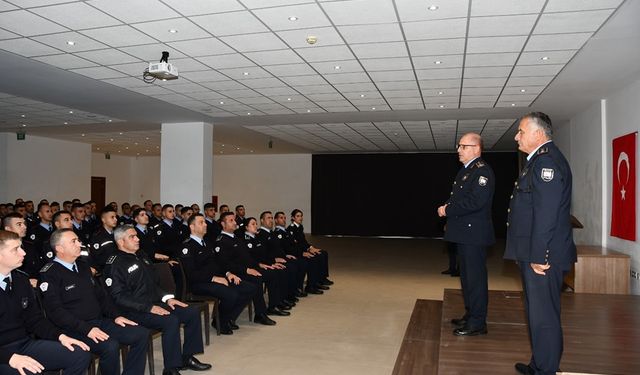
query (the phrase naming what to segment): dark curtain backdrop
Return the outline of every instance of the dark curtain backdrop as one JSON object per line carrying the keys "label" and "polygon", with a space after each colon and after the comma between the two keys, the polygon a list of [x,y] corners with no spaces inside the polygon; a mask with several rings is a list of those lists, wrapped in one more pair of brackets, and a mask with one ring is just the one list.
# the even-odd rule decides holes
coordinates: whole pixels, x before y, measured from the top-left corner
{"label": "dark curtain backdrop", "polygon": [[[439,237],[443,235],[443,220],[437,216],[437,208],[449,197],[454,177],[461,166],[456,153],[414,153],[410,154],[356,154],[312,155],[312,234],[324,235]],[[518,172],[518,152],[484,152],[483,157],[492,167],[496,176],[496,188],[493,204],[493,219],[497,237],[505,238],[507,211],[510,197]]]}

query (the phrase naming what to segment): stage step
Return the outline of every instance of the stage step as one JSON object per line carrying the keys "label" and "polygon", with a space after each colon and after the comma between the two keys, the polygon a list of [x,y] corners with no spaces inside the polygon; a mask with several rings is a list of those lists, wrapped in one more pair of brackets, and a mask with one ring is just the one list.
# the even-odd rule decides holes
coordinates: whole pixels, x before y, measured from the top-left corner
{"label": "stage step", "polygon": [[392,375],[433,375],[438,374],[438,355],[440,343],[440,337],[443,301],[431,300],[424,300],[417,300],[408,325],[403,340]]}

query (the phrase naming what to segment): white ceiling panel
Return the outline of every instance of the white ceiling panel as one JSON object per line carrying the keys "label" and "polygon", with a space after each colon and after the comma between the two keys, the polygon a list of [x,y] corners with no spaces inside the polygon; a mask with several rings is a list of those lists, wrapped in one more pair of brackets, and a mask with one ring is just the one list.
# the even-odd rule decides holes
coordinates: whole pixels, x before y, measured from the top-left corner
{"label": "white ceiling panel", "polygon": [[497,95],[464,95],[464,91],[463,90],[463,94],[460,99],[461,103],[468,103],[487,102],[494,102],[498,99]]}
{"label": "white ceiling panel", "polygon": [[455,68],[462,67],[463,63],[463,55],[443,55],[441,56],[426,56],[412,57],[414,64],[415,69],[432,69],[451,68]]}
{"label": "white ceiling panel", "polygon": [[209,67],[192,58],[178,58],[174,59],[171,59],[171,61],[178,69],[179,73],[183,73],[189,72],[209,70]]}
{"label": "white ceiling panel", "polygon": [[597,30],[600,26],[612,13],[614,9],[608,9],[604,10],[600,10],[577,12],[549,13],[544,13],[541,17],[534,31],[534,34],[570,33],[593,32]]}
{"label": "white ceiling panel", "polygon": [[391,81],[414,81],[416,78],[415,74],[413,70],[398,70],[394,71],[386,71],[370,72],[371,79],[376,82]]}
{"label": "white ceiling panel", "polygon": [[545,86],[555,77],[551,76],[542,76],[540,77],[511,77],[507,84],[511,86]]}
{"label": "white ceiling panel", "polygon": [[382,94],[388,101],[397,100],[399,101],[403,99],[412,98],[420,98],[420,92],[417,90],[383,90]]}
{"label": "white ceiling panel", "polygon": [[199,57],[197,60],[215,69],[233,68],[240,67],[251,67],[256,65],[241,54],[236,53],[230,54],[213,56]]}
{"label": "white ceiling panel", "polygon": [[259,78],[257,79],[249,79],[241,81],[246,85],[254,89],[262,88],[277,87],[283,87],[284,85],[279,79],[275,78]]}
{"label": "white ceiling panel", "polygon": [[[5,1],[0,1],[0,10],[1,12],[18,9],[17,7]],[[24,7],[26,7],[26,5],[22,4],[20,4]]]}
{"label": "white ceiling panel", "polygon": [[456,18],[458,19],[437,20],[410,22],[403,23],[403,27],[405,34],[407,40],[448,39],[453,38],[464,38],[466,34],[467,24],[466,18]]}
{"label": "white ceiling panel", "polygon": [[149,84],[144,82],[142,79],[138,78],[128,77],[123,77],[125,78],[103,79],[103,83],[104,82],[117,86],[125,88],[142,87],[148,86]]}
{"label": "white ceiling panel", "polygon": [[308,48],[302,48],[296,49],[297,54],[298,53],[308,62],[332,61],[339,60],[350,60],[355,58],[349,49],[343,45],[341,46],[323,46]]}
{"label": "white ceiling panel", "polygon": [[469,38],[467,46],[467,53],[491,53],[514,52],[520,52],[522,49],[527,39],[527,36],[504,36],[502,37],[489,37]]}
{"label": "white ceiling panel", "polygon": [[69,71],[71,71],[94,79],[121,78],[127,76],[115,70],[109,68],[103,67],[90,67],[86,68],[73,69]]}
{"label": "white ceiling panel", "polygon": [[515,67],[511,76],[514,77],[521,77],[544,76],[554,76],[560,72],[564,65],[548,65],[530,65],[524,66],[520,65]]}
{"label": "white ceiling panel", "polygon": [[320,85],[299,85],[294,88],[299,92],[304,95],[315,94],[332,93],[336,91],[331,85],[327,84]]}
{"label": "white ceiling panel", "polygon": [[466,54],[465,66],[469,67],[492,66],[513,66],[518,58],[518,53],[515,52],[511,53],[498,53],[476,54]]}
{"label": "white ceiling panel", "polygon": [[207,70],[205,71],[201,71],[187,72],[181,73],[181,77],[186,78],[194,82],[200,82],[223,81],[229,79],[222,74],[212,70]]}
{"label": "white ceiling panel", "polygon": [[354,73],[363,72],[362,66],[358,60],[344,60],[342,61],[333,61],[317,62],[309,64],[319,73],[322,74],[347,73]]}
{"label": "white ceiling panel", "polygon": [[395,70],[403,70],[412,69],[411,60],[405,57],[400,57],[396,58],[370,59],[366,59],[360,60],[365,69],[370,72],[386,71]]}
{"label": "white ceiling panel", "polygon": [[57,67],[63,69],[69,69],[87,67],[96,66],[96,64],[87,60],[81,58],[70,54],[62,54],[58,55],[52,55],[39,57],[35,57],[34,59]]}
{"label": "white ceiling panel", "polygon": [[503,77],[507,77],[511,71],[511,67],[507,66],[498,66],[496,67],[468,67],[464,69],[464,74],[465,78],[480,78]]}
{"label": "white ceiling panel", "polygon": [[205,38],[211,36],[205,31],[185,18],[177,18],[175,19],[170,19],[134,24],[132,26],[148,35],[152,35],[153,37],[161,42],[168,42],[192,39]]}
{"label": "white ceiling panel", "polygon": [[303,61],[297,54],[290,49],[285,50],[271,51],[266,51],[246,53],[245,56],[253,61],[257,64],[262,65],[291,64],[303,63]]}
{"label": "white ceiling panel", "polygon": [[280,96],[278,95],[284,96],[288,96],[297,95],[296,91],[290,88],[286,87],[280,87],[278,88],[269,88],[259,89],[255,90],[262,94],[269,97]]}
{"label": "white ceiling panel", "polygon": [[290,85],[319,85],[327,83],[321,76],[316,74],[316,75],[301,76],[283,77],[282,78],[283,81]]}
{"label": "white ceiling panel", "polygon": [[[331,24],[318,5],[314,4],[303,4],[299,5],[286,6],[273,8],[267,8],[255,10],[254,14],[264,22],[270,29],[275,31],[297,29],[304,29],[318,27],[330,26]],[[298,17],[294,22],[288,19],[292,16]]]}
{"label": "white ceiling panel", "polygon": [[80,57],[81,57],[99,64],[108,65],[113,65],[118,64],[136,62],[140,59],[114,49],[104,49],[102,50],[89,51],[83,52],[79,52],[75,54]]}
{"label": "white ceiling panel", "polygon": [[391,1],[383,0],[345,0],[347,1],[329,2],[325,2],[321,4],[324,9],[335,25],[348,25],[369,24],[392,23],[400,21],[396,17],[395,10]]}
{"label": "white ceiling panel", "polygon": [[524,1],[502,0],[472,0],[471,17],[484,16],[511,15],[514,14],[538,14],[542,10],[542,6],[545,4],[545,0],[530,0]]}
{"label": "white ceiling panel", "polygon": [[316,73],[309,65],[305,63],[299,64],[286,64],[278,65],[264,66],[264,68],[272,74],[276,76],[288,76],[307,75],[311,75]]}
{"label": "white ceiling panel", "polygon": [[416,81],[380,81],[376,82],[376,86],[382,91],[387,90],[417,90],[418,88]]}
{"label": "white ceiling panel", "polygon": [[238,68],[219,69],[219,71],[227,76],[232,79],[251,79],[260,78],[271,77],[271,74],[262,68],[257,66],[252,67]]}
{"label": "white ceiling panel", "polygon": [[[563,51],[551,51],[529,52],[523,52],[520,57],[518,61],[518,65],[558,64],[566,64],[575,54],[578,50],[565,50]],[[545,59],[543,60],[543,56]]]}
{"label": "white ceiling panel", "polygon": [[0,40],[7,39],[16,38],[20,37],[18,34],[12,33],[8,31],[0,29]]}
{"label": "white ceiling panel", "polygon": [[70,3],[37,8],[32,9],[33,12],[47,19],[74,30],[110,26],[119,25],[121,22],[99,10],[82,2],[74,2]]}
{"label": "white ceiling panel", "polygon": [[462,74],[462,68],[445,68],[443,69],[428,69],[416,70],[416,73],[419,80],[447,79],[452,79],[461,78]]}
{"label": "white ceiling panel", "polygon": [[226,54],[233,53],[233,49],[232,49],[216,38],[206,38],[202,39],[189,40],[172,42],[167,44],[187,55],[195,57]]}
{"label": "white ceiling panel", "polygon": [[247,11],[241,11],[239,12],[233,12],[190,17],[191,20],[215,36],[236,35],[252,33],[266,32],[268,29],[257,18]]}
{"label": "white ceiling panel", "polygon": [[[427,2],[411,0],[396,0],[396,4],[400,18],[403,22],[440,19],[457,18],[466,18],[469,10],[469,0],[435,0]],[[432,11],[427,8],[432,5],[437,6],[437,10]]]}
{"label": "white ceiling panel", "polygon": [[114,17],[126,23],[131,23],[158,20],[179,17],[180,15],[167,6],[157,0],[92,0],[87,2],[89,5],[93,6]]}
{"label": "white ceiling panel", "polygon": [[460,38],[458,39],[426,40],[420,41],[409,41],[408,43],[412,56],[428,56],[451,55],[455,55],[464,53],[465,43],[465,38]]}
{"label": "white ceiling panel", "polygon": [[213,1],[207,0],[191,0],[187,1],[179,0],[163,0],[164,3],[183,15],[188,16],[211,13],[217,13],[244,10],[243,6],[236,0],[217,0]]}
{"label": "white ceiling panel", "polygon": [[[185,55],[175,50],[164,44],[156,43],[158,44],[150,44],[137,46],[127,47],[123,47],[119,48],[119,50],[128,54],[136,57],[141,60],[148,62],[155,62],[159,61],[162,56],[162,51],[166,51],[170,52],[169,62],[176,58],[186,57]],[[119,61],[115,63],[124,63],[124,61]]]}
{"label": "white ceiling panel", "polygon": [[469,30],[469,37],[507,36],[524,35],[529,35],[538,16],[537,14],[527,14],[523,15],[496,16],[482,17],[473,17],[470,19]]}
{"label": "white ceiling panel", "polygon": [[[109,48],[105,45],[85,36],[75,32],[66,32],[64,33],[59,33],[33,37],[34,40],[48,45],[66,52],[77,52]],[[73,42],[73,45],[68,44],[69,41]]]}
{"label": "white ceiling panel", "polygon": [[561,12],[570,11],[591,10],[604,9],[617,8],[624,0],[587,0],[589,1],[581,0],[550,0],[545,8],[545,12]]}
{"label": "white ceiling panel", "polygon": [[578,50],[588,41],[592,34],[593,33],[574,33],[570,34],[562,34],[540,35],[532,35],[523,51],[540,51],[563,50]]}
{"label": "white ceiling panel", "polygon": [[187,94],[191,98],[204,101],[215,100],[224,98],[224,96],[216,92],[210,91],[206,92],[192,93]]}
{"label": "white ceiling panel", "polygon": [[135,45],[155,43],[156,40],[127,25],[116,26],[84,30],[81,33],[112,47],[121,47]]}
{"label": "white ceiling panel", "polygon": [[336,92],[332,92],[334,93],[311,94],[307,95],[308,98],[316,102],[337,101],[343,101],[344,97],[338,93]]}
{"label": "white ceiling panel", "polygon": [[465,87],[462,91],[462,95],[468,96],[469,95],[477,95],[496,96],[501,93],[502,87],[485,87],[481,88]]}
{"label": "white ceiling panel", "polygon": [[463,84],[464,87],[500,87],[504,85],[506,78],[465,78]]}
{"label": "white ceiling panel", "polygon": [[44,18],[24,10],[18,10],[14,11],[4,12],[0,13],[0,24],[2,28],[11,32],[24,36],[30,36],[69,31],[67,29]]}
{"label": "white ceiling panel", "polygon": [[[534,94],[538,95],[539,94],[544,90],[545,86],[517,86],[507,85],[504,89],[503,94]],[[526,91],[521,91],[524,90]]]}
{"label": "white ceiling panel", "polygon": [[333,84],[355,83],[364,82],[370,82],[369,77],[364,73],[341,73],[337,74],[325,74],[324,76],[326,80]]}
{"label": "white ceiling panel", "polygon": [[299,48],[312,47],[307,41],[307,36],[314,36],[317,38],[317,42],[313,46],[319,47],[320,46],[344,45],[344,41],[335,29],[334,27],[324,27],[320,28],[314,28],[302,30],[278,31],[277,35],[281,38],[292,48]]}
{"label": "white ceiling panel", "polygon": [[338,27],[341,34],[347,43],[353,44],[360,43],[372,43],[391,42],[404,41],[400,27],[398,23],[391,23],[389,24],[359,25],[347,26],[342,26]]}
{"label": "white ceiling panel", "polygon": [[12,39],[0,41],[0,49],[14,53],[23,56],[28,57],[49,55],[58,54],[62,51],[50,47],[41,43],[25,38],[20,38],[18,39]]}
{"label": "white ceiling panel", "polygon": [[391,42],[387,43],[361,44],[354,44],[350,46],[357,57],[361,59],[374,58],[385,58],[403,56],[408,56],[407,48],[404,42]]}
{"label": "white ceiling panel", "polygon": [[420,85],[422,89],[444,89],[459,88],[461,83],[460,79],[434,79],[430,80],[421,80]]}
{"label": "white ceiling panel", "polygon": [[[123,73],[131,76],[142,77],[143,71],[149,66],[143,62],[135,62],[137,63],[118,64],[114,65],[110,65],[109,68],[116,70]],[[80,58],[73,56],[74,57],[80,59]]]}
{"label": "white ceiling panel", "polygon": [[[425,100],[432,100],[436,98],[443,97],[449,97],[458,98],[460,94],[461,89],[459,87],[451,88],[445,88],[437,89],[425,88],[421,82],[422,90],[422,94]],[[460,83],[458,80],[458,86]]]}

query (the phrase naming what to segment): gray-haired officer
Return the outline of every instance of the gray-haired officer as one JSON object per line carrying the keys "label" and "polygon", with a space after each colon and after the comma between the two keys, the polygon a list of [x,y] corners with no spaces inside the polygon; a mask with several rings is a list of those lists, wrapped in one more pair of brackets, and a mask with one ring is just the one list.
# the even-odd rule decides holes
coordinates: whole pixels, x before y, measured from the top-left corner
{"label": "gray-haired officer", "polygon": [[488,285],[486,263],[486,249],[495,243],[495,238],[492,220],[492,203],[495,187],[495,179],[491,167],[481,158],[482,142],[480,135],[473,133],[467,133],[461,137],[457,148],[459,160],[464,166],[459,171],[455,179],[450,197],[438,210],[439,217],[448,217],[444,240],[455,243],[460,259],[460,275],[465,307],[464,317],[450,321],[459,328],[454,329],[453,334],[457,336],[473,336],[487,333],[486,321],[488,300]]}
{"label": "gray-haired officer", "polygon": [[573,240],[570,215],[570,209],[572,193],[572,175],[568,162],[552,140],[552,127],[550,118],[542,112],[532,112],[521,118],[515,139],[518,143],[519,150],[528,154],[527,161],[516,182],[510,205],[505,258],[517,261],[521,270],[532,351],[532,355],[529,364],[519,363],[515,365],[517,371],[523,374],[555,374],[558,370],[563,348],[563,340],[560,316],[561,306],[560,300],[564,273],[568,271],[576,260],[576,248]]}

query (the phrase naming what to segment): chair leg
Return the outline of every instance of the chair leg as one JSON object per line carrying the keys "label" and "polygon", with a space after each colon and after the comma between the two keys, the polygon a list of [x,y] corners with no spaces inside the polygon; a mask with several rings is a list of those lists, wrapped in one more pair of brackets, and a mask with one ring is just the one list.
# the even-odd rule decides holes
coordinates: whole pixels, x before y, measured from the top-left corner
{"label": "chair leg", "polygon": [[149,374],[151,375],[155,375],[154,359],[153,344],[153,334],[149,334],[149,341],[147,353],[148,358],[149,370]]}
{"label": "chair leg", "polygon": [[216,326],[217,336],[218,336],[222,333],[220,332],[221,326],[219,308],[219,300],[216,300],[214,303],[215,315],[216,322]]}
{"label": "chair leg", "polygon": [[253,315],[254,317],[253,310],[253,303],[251,302],[249,302],[248,307],[248,313],[249,321],[253,321]]}
{"label": "chair leg", "polygon": [[208,302],[204,301],[203,303],[204,305],[203,309],[204,317],[204,323],[205,339],[205,343],[207,346],[210,345],[210,317],[209,306]]}

